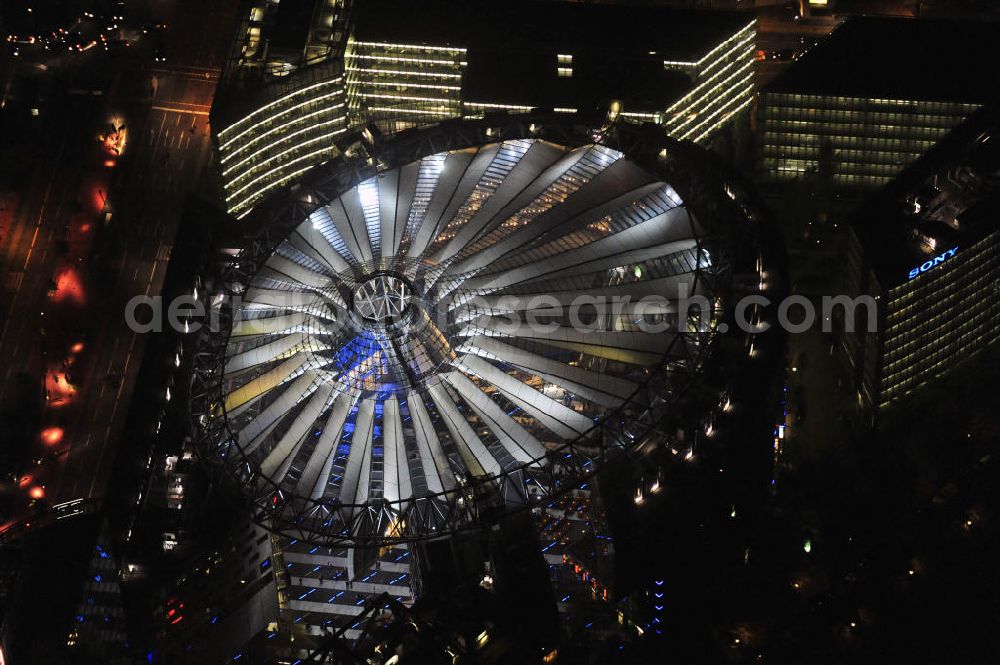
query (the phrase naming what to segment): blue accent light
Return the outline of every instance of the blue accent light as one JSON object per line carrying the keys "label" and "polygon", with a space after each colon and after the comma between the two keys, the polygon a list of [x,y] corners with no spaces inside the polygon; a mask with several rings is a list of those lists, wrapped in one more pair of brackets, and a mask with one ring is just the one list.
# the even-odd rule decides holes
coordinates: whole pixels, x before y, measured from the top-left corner
{"label": "blue accent light", "polygon": [[958,248],[957,246],[947,251],[930,259],[919,266],[909,270],[908,279],[912,279],[930,270],[951,258],[956,254]]}

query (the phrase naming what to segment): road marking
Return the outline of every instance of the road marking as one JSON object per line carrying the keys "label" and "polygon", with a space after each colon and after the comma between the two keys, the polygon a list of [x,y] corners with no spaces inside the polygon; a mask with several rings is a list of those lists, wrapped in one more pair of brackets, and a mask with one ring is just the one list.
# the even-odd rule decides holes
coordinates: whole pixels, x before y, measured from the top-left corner
{"label": "road marking", "polygon": [[20,287],[20,285],[23,280],[25,273],[23,272],[17,272],[11,271],[6,274],[6,289],[12,291],[17,291]]}
{"label": "road marking", "polygon": [[[56,169],[54,165],[52,170],[43,200],[36,220],[35,229],[31,244],[21,272],[25,272],[41,225],[46,205],[47,205],[56,174]],[[23,284],[23,279],[14,294],[6,319],[2,333],[0,333],[0,349],[6,337],[9,325]],[[64,140],[56,157],[57,164],[65,148],[65,140]],[[0,395],[2,395],[3,390],[0,390]]]}
{"label": "road marking", "polygon": [[24,263],[22,267],[22,271],[26,271],[30,258],[35,247],[40,227],[41,221],[39,217],[39,222],[36,226],[30,244],[29,250],[26,256]]}
{"label": "road marking", "polygon": [[[114,423],[123,389],[128,381],[128,369],[138,335],[137,333],[132,333],[126,358],[121,375],[121,379],[112,410],[108,425],[105,431],[104,440],[95,469],[100,469],[105,453],[107,449],[112,427]],[[146,289],[145,294],[148,295],[150,290],[152,281],[156,271],[158,261],[154,259],[151,269],[149,278]],[[88,496],[93,494],[94,488],[98,479],[96,472],[92,479]]]}

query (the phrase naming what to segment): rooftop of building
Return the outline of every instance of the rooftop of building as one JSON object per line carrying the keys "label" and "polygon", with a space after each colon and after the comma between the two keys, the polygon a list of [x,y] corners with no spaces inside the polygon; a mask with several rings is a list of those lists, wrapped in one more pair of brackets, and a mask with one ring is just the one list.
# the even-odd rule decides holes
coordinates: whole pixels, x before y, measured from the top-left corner
{"label": "rooftop of building", "polygon": [[1000,105],[990,105],[978,111],[899,175],[895,180],[878,192],[859,209],[853,223],[854,230],[882,287],[888,289],[908,281],[910,271],[957,246],[958,252],[1000,229]]}
{"label": "rooftop of building", "polygon": [[632,58],[612,51],[601,55],[576,49],[572,64],[573,77],[560,77],[557,72],[556,51],[517,51],[498,56],[497,51],[488,47],[470,47],[467,57],[468,66],[462,80],[462,98],[468,101],[544,107],[568,107],[582,109],[606,108],[610,100],[622,101],[626,111],[654,111],[664,109],[692,88],[691,78],[684,73],[665,69],[661,57]]}
{"label": "rooftop of building", "polygon": [[883,99],[985,103],[998,99],[1000,88],[1000,23],[877,17],[854,17],[846,20],[825,39],[810,49],[789,67],[787,71],[765,87],[763,91]]}
{"label": "rooftop of building", "polygon": [[645,6],[599,5],[588,3],[529,0],[514,0],[498,3],[465,2],[459,3],[442,0],[374,0],[357,5],[354,18],[356,39],[446,45],[491,47],[513,52],[542,49],[555,53],[614,52],[646,56],[653,49],[661,60],[696,60],[707,53],[717,44],[750,22],[752,15],[740,12],[693,10]]}
{"label": "rooftop of building", "polygon": [[270,35],[270,42],[272,47],[294,50],[303,50],[309,31],[315,4],[315,0],[285,0],[278,5]]}
{"label": "rooftop of building", "polygon": [[[610,99],[623,101],[626,110],[660,111],[692,87],[690,78],[683,72],[666,70],[664,60],[696,62],[751,21],[750,15],[736,12],[714,12],[656,7],[611,6],[582,3],[522,0],[500,3],[456,3],[434,0],[416,3],[399,0],[378,0],[360,5],[354,18],[354,38],[363,41],[444,45],[468,48],[465,58],[468,64],[462,83],[464,100],[530,106],[586,108],[605,105]],[[557,55],[572,55],[572,77],[560,77],[557,72]]]}

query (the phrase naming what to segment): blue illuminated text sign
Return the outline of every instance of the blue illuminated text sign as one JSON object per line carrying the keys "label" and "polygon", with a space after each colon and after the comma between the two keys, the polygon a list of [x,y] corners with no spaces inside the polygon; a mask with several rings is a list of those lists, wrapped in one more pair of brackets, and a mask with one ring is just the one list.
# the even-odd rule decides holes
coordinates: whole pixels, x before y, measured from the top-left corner
{"label": "blue illuminated text sign", "polygon": [[955,247],[927,261],[918,267],[913,269],[909,273],[909,279],[913,279],[919,275],[932,269],[941,263],[954,256],[957,251],[958,247]]}

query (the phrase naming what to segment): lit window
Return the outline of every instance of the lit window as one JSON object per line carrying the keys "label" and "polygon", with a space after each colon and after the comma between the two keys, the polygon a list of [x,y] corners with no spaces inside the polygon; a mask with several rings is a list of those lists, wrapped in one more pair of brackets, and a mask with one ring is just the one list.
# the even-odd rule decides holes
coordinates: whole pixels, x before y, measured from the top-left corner
{"label": "lit window", "polygon": [[569,67],[557,67],[557,73],[559,77],[572,77],[573,73],[573,68]]}
{"label": "lit window", "polygon": [[573,55],[569,54],[557,54],[557,62],[560,64],[572,64],[573,60]]}

